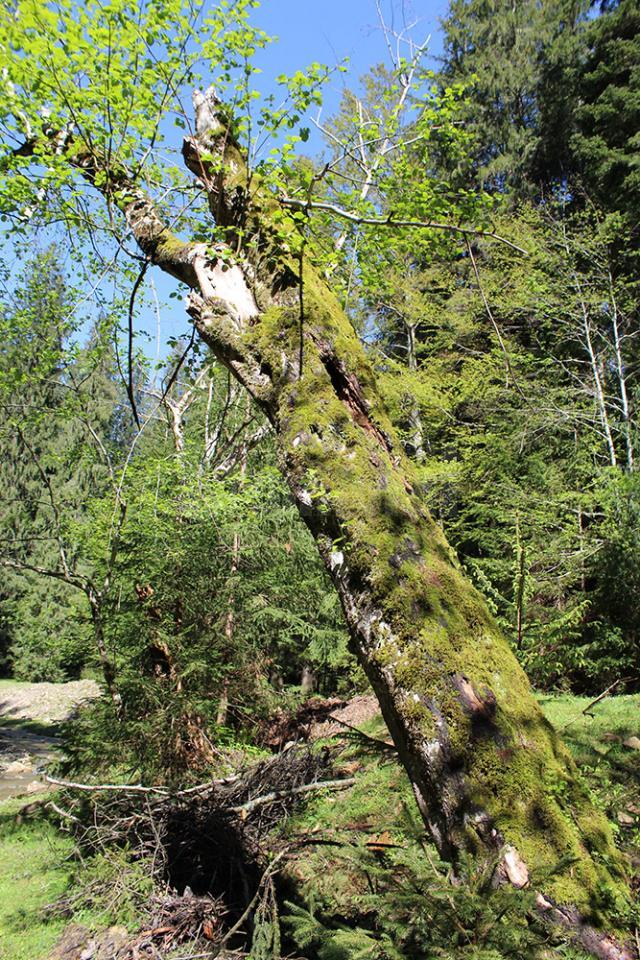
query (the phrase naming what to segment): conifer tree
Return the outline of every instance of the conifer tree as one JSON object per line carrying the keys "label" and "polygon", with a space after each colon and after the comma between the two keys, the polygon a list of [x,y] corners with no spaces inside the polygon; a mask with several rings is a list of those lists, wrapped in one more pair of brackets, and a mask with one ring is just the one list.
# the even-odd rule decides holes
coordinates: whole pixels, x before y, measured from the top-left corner
{"label": "conifer tree", "polygon": [[19,678],[50,680],[77,676],[84,663],[91,659],[90,632],[83,604],[72,590],[60,580],[26,567],[37,568],[53,573],[60,570],[61,552],[72,568],[77,559],[68,548],[70,526],[81,517],[88,498],[104,491],[109,471],[100,452],[86,443],[88,423],[96,435],[102,434],[102,446],[115,448],[119,440],[114,431],[116,392],[109,363],[109,351],[95,341],[85,349],[77,347],[78,321],[73,312],[73,295],[59,266],[59,252],[54,247],[34,258],[2,307],[3,349],[0,386],[3,410],[0,479],[3,488],[2,557],[18,566],[4,568],[3,606],[6,635],[6,663]]}
{"label": "conifer tree", "polygon": [[602,4],[602,13],[588,26],[587,49],[578,72],[577,83],[579,102],[573,146],[585,186],[591,198],[608,211],[622,211],[637,245],[640,210],[640,174],[636,157],[640,148],[640,10],[636,0],[621,0]]}

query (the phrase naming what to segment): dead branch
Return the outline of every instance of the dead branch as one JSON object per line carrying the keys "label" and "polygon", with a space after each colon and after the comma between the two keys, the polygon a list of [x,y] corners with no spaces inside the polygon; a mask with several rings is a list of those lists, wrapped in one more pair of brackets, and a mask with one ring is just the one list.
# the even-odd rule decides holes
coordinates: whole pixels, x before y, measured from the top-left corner
{"label": "dead branch", "polygon": [[559,732],[562,732],[575,722],[582,716],[588,714],[592,708],[612,693],[620,684],[629,680],[631,678],[620,678],[615,681],[589,703],[577,714],[568,721],[561,727],[558,728]]}
{"label": "dead branch", "polygon": [[110,792],[115,791],[125,793],[133,793],[156,794],[164,796],[170,796],[171,792],[164,788],[146,787],[140,784],[86,784],[60,779],[47,775],[45,779],[49,783],[69,789],[91,792]]}
{"label": "dead branch", "polygon": [[57,805],[53,801],[49,801],[45,806],[49,807],[62,818],[73,822],[79,824],[81,823],[80,819],[74,815],[64,810]]}
{"label": "dead branch", "polygon": [[[226,477],[239,463],[244,453],[254,448],[259,444],[271,433],[272,428],[269,423],[265,423],[258,428],[253,434],[231,450],[227,455],[214,469],[214,473],[217,477],[222,478]],[[243,424],[243,428],[247,425]]]}
{"label": "dead branch", "polygon": [[45,779],[50,783],[54,785],[85,792],[108,792],[153,794],[169,798],[176,798],[208,791],[218,786],[226,786],[238,782],[239,776],[235,776],[213,780],[182,790],[177,791],[162,787],[147,787],[141,784],[86,784],[60,779],[47,775]]}
{"label": "dead branch", "polygon": [[6,557],[0,557],[0,566],[4,566],[22,572],[26,571],[33,572],[37,574],[62,581],[80,590],[86,594],[88,581],[84,577],[76,576],[64,571],[49,569],[23,561],[19,561]]}
{"label": "dead branch", "polygon": [[323,781],[303,785],[296,787],[272,792],[256,798],[241,805],[230,808],[230,812],[242,815],[246,815],[259,806],[270,804],[289,797],[320,790],[337,790],[346,789],[355,783],[355,778],[346,778],[341,780]]}

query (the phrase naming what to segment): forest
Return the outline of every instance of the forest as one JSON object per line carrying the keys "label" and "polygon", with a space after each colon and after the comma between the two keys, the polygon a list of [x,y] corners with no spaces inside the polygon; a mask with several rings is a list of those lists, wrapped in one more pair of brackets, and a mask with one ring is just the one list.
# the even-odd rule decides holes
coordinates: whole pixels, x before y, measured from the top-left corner
{"label": "forest", "polygon": [[525,960],[637,960],[640,956],[640,281],[640,3],[636,0],[450,0],[429,37],[427,0],[371,0],[367,24],[379,54],[360,76],[347,59],[289,63],[269,29],[269,0],[1,0],[0,19],[0,954],[1,960]]}

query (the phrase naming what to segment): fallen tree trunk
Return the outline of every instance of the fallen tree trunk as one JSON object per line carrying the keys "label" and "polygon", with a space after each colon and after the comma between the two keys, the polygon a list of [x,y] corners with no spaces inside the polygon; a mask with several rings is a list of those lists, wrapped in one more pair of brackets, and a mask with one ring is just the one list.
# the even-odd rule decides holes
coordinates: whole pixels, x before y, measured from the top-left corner
{"label": "fallen tree trunk", "polygon": [[370,681],[413,788],[421,814],[441,855],[455,865],[467,853],[496,862],[496,880],[520,887],[536,885],[541,913],[562,924],[590,953],[607,960],[629,960],[633,951],[599,930],[614,931],[629,900],[622,867],[603,814],[596,810],[570,756],[540,711],[526,677],[479,594],[466,580],[443,534],[426,509],[412,469],[386,413],[374,371],[353,328],[327,284],[308,261],[290,253],[297,237],[296,224],[256,177],[250,178],[240,150],[216,113],[215,99],[209,96],[208,123],[184,143],[184,160],[206,189],[216,224],[227,229],[228,243],[215,252],[202,243],[183,242],[171,234],[154,205],[122,168],[106,167],[97,153],[71,151],[71,162],[120,208],[147,258],[191,287],[188,309],[204,341],[252,395],[274,427],[281,469],[301,514],[313,536],[342,601],[353,648]]}

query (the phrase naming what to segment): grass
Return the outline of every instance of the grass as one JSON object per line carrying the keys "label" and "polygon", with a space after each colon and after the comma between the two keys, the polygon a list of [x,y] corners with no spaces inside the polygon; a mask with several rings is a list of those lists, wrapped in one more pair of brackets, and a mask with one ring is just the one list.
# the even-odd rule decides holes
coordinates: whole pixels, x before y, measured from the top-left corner
{"label": "grass", "polygon": [[71,842],[43,818],[36,815],[33,819],[20,822],[17,813],[24,804],[24,799],[4,801],[0,806],[0,960],[40,960],[47,955],[59,937],[66,923],[65,919],[47,919],[42,912],[44,907],[65,891],[69,882],[69,869],[63,862],[71,847]]}
{"label": "grass", "polygon": [[640,694],[607,697],[593,706],[586,715],[582,712],[590,705],[591,698],[574,696],[568,695],[545,695],[540,697],[539,701],[547,717],[560,733],[575,755],[577,760],[593,759],[595,754],[601,754],[608,751],[613,743],[612,736],[623,740],[631,736],[640,736]]}
{"label": "grass", "polygon": [[633,873],[640,873],[640,750],[624,744],[630,737],[640,737],[640,694],[606,698],[595,705],[585,715],[583,711],[590,705],[590,699],[568,695],[540,697],[540,703],[547,717],[560,733],[586,779],[597,803],[607,814],[618,837],[618,843],[629,859]]}
{"label": "grass", "polygon": [[[136,929],[140,921],[140,905],[151,893],[153,884],[144,866],[130,863],[125,851],[115,850],[86,859],[82,865],[82,889],[75,885],[78,866],[73,854],[74,842],[47,820],[45,812],[39,804],[30,805],[32,813],[20,813],[26,802],[23,796],[0,803],[0,960],[46,960],[69,922],[96,933],[113,924]],[[67,908],[58,912],[46,909],[59,898],[71,895],[75,900],[72,916]]]}
{"label": "grass", "polygon": [[624,743],[632,737],[640,737],[640,694],[606,698],[594,706],[586,714],[582,713],[590,704],[589,698],[581,698],[568,695],[540,697],[540,703],[547,717],[556,728],[571,751],[579,767],[590,777],[594,774],[604,777],[613,782],[626,783],[637,791],[640,778],[640,751]]}
{"label": "grass", "polygon": [[0,716],[0,729],[15,729],[23,732],[45,737],[54,737],[59,731],[60,727],[60,723],[47,723],[19,718],[10,718]]}

